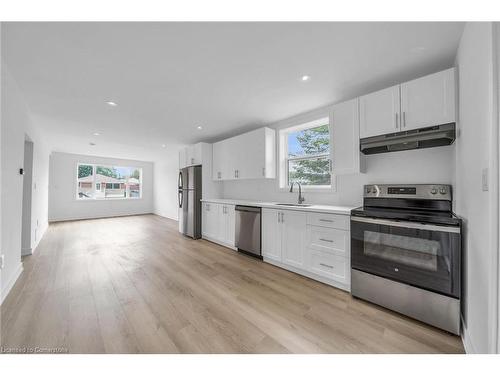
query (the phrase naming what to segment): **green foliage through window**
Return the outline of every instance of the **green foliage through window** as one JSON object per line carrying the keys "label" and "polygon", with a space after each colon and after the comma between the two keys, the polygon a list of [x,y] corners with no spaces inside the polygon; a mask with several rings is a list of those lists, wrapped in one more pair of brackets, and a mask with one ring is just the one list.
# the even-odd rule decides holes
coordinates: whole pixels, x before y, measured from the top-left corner
{"label": "green foliage through window", "polygon": [[83,165],[83,164],[78,166],[78,178],[82,178],[87,177],[92,175],[93,171],[93,166],[91,165]]}
{"label": "green foliage through window", "polygon": [[288,184],[292,182],[298,182],[304,185],[315,186],[326,186],[331,185],[330,160],[330,133],[328,124],[322,125],[293,132],[287,133],[288,148],[287,152]]}

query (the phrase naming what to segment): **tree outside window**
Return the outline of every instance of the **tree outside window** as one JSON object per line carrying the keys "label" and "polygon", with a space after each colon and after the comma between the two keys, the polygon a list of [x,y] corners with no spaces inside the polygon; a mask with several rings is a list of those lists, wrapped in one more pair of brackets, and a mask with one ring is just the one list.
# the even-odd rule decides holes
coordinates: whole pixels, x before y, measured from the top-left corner
{"label": "tree outside window", "polygon": [[330,157],[330,130],[327,118],[324,124],[318,125],[317,121],[310,127],[300,128],[286,133],[287,151],[286,159],[287,177],[287,184],[294,182],[298,182],[305,186],[331,186]]}

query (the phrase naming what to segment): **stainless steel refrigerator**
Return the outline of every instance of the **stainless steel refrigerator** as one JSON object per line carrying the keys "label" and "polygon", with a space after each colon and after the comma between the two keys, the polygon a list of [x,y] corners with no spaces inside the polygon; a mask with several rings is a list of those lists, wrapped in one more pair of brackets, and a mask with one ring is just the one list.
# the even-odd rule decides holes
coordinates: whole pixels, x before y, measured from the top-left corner
{"label": "stainless steel refrigerator", "polygon": [[202,166],[192,166],[181,169],[179,173],[178,191],[179,209],[179,231],[185,235],[197,239],[201,238],[201,209],[202,187]]}

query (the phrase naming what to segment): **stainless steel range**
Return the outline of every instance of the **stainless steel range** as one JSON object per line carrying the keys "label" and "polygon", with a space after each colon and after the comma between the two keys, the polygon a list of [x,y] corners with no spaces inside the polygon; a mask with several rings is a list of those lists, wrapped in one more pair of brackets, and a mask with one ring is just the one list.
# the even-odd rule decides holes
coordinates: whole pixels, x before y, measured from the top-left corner
{"label": "stainless steel range", "polygon": [[363,207],[351,211],[351,292],[353,296],[370,301],[458,335],[460,331],[461,263],[461,220],[453,214],[451,185],[365,185]]}

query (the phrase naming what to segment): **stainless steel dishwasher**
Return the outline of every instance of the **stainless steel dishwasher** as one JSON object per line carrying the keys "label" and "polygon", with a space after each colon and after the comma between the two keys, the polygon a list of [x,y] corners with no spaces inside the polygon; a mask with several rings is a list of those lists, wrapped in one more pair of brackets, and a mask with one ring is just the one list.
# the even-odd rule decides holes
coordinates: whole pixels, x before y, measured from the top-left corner
{"label": "stainless steel dishwasher", "polygon": [[238,250],[239,251],[252,256],[262,259],[261,250],[261,208],[259,207],[244,206],[236,205],[235,210],[235,245]]}

